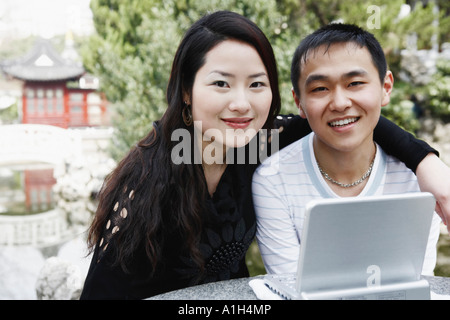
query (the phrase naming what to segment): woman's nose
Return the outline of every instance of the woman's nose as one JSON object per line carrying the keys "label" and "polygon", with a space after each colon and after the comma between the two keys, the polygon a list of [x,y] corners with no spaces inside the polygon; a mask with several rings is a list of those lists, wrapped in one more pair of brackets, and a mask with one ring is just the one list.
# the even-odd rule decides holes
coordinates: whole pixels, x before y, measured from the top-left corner
{"label": "woman's nose", "polygon": [[236,92],[232,100],[229,105],[229,109],[234,112],[242,113],[246,113],[251,108],[251,104],[249,99],[246,93],[242,90],[241,90],[237,92]]}

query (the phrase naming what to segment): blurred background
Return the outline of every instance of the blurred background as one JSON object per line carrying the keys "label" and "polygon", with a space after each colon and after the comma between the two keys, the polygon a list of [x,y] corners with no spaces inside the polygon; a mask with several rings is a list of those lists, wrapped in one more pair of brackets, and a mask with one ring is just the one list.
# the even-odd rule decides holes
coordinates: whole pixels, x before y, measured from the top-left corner
{"label": "blurred background", "polygon": [[[105,176],[136,141],[147,133],[166,108],[165,91],[174,53],[183,34],[191,24],[207,12],[222,9],[235,11],[248,17],[259,25],[272,43],[278,63],[282,101],[282,113],[297,113],[290,91],[290,66],[292,54],[302,38],[322,25],[334,22],[354,23],[372,32],[382,44],[395,80],[395,87],[390,105],[382,109],[383,115],[430,144],[440,152],[442,160],[450,166],[450,3],[445,0],[393,0],[389,1],[337,0],[169,0],[1,0],[0,6],[0,299],[40,299],[45,285],[43,270],[52,270],[65,261],[76,266],[76,271],[64,269],[61,273],[72,274],[72,284],[66,290],[66,298],[73,298],[84,280],[90,258],[85,258],[85,232],[96,206],[95,197]],[[436,275],[450,276],[450,237],[442,227]],[[248,251],[247,262],[252,275],[265,273],[256,243]]]}

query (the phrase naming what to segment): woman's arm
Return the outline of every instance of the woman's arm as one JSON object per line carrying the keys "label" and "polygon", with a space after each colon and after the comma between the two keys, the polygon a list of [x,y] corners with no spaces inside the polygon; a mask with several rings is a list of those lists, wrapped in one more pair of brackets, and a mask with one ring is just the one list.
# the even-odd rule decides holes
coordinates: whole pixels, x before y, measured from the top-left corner
{"label": "woman's arm", "polygon": [[[402,129],[395,124],[384,117],[380,117],[380,120],[374,131],[374,140],[389,154],[404,162],[406,166],[416,173],[421,190],[432,193],[435,197],[437,201],[436,211],[438,213],[450,232],[450,227],[448,223],[450,220],[450,168],[446,165],[438,158],[440,153],[424,141],[416,138],[410,133]],[[311,130],[306,120],[297,115],[290,115],[286,116],[280,115],[275,121],[275,128],[282,128],[279,138],[281,148],[307,135]]]}
{"label": "woman's arm", "polygon": [[[415,172],[419,164],[429,153],[433,153],[439,156],[439,153],[425,142],[416,138],[410,133],[404,130],[386,118],[381,117],[374,131],[374,140],[382,147],[384,151],[400,160],[406,164],[408,168]],[[307,121],[299,116],[300,115],[281,115],[276,118],[274,122],[274,127],[280,129],[279,139],[280,149],[295,141],[305,136],[312,131]]]}
{"label": "woman's arm", "polygon": [[387,153],[395,157],[404,162],[406,166],[416,173],[416,170],[419,164],[428,154],[433,153],[439,156],[439,153],[424,141],[416,138],[410,133],[402,129],[384,117],[381,117],[374,131],[374,139],[383,149]]}
{"label": "woman's arm", "polygon": [[418,179],[419,185],[422,191],[432,193],[436,199],[436,211],[439,215],[450,233],[450,227],[448,223],[450,220],[450,168],[441,161],[438,157],[439,153],[425,142],[416,138],[411,134],[403,130],[384,117],[380,117],[380,120],[374,132],[374,139],[386,152],[396,157],[405,163],[411,170],[415,172]]}
{"label": "woman's arm", "polygon": [[450,227],[448,222],[450,222],[450,168],[439,159],[435,154],[431,153],[424,158],[417,167],[416,175],[418,179],[419,185],[422,191],[432,193],[435,197],[437,202],[436,205],[436,211],[439,215],[446,226],[449,233],[450,233]]}
{"label": "woman's arm", "polygon": [[298,115],[289,114],[289,115],[278,115],[274,121],[274,128],[279,130],[279,145],[280,149],[281,149],[307,135],[312,131],[307,120],[302,118]]}

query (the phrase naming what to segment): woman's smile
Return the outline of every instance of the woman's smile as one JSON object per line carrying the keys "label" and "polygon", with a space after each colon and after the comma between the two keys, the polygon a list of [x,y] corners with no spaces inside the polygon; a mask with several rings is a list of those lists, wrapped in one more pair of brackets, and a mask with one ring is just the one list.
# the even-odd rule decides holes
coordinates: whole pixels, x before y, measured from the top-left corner
{"label": "woman's smile", "polygon": [[234,129],[244,129],[248,127],[253,119],[254,118],[246,117],[235,117],[233,118],[222,118],[222,119],[228,127],[229,126]]}
{"label": "woman's smile", "polygon": [[257,51],[251,45],[235,40],[225,40],[213,48],[206,56],[205,64],[199,70],[195,78],[191,97],[187,96],[185,100],[190,100],[192,104],[192,112],[194,123],[202,122],[201,131],[204,140],[209,141],[214,140],[208,135],[213,134],[215,144],[222,144],[227,148],[238,148],[243,146],[251,140],[263,126],[267,119],[272,101],[272,92],[266,68]]}

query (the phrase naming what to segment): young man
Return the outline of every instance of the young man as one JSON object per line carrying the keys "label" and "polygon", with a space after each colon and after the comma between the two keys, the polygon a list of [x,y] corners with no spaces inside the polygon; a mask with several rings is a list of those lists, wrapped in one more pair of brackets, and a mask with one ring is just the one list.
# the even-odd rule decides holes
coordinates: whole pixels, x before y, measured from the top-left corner
{"label": "young man", "polygon": [[[253,176],[253,195],[258,224],[257,238],[267,273],[292,273],[296,271],[304,218],[305,205],[311,200],[319,198],[363,196],[415,192],[420,191],[416,175],[401,162],[385,153],[373,140],[373,131],[379,119],[382,107],[389,103],[394,80],[391,72],[387,70],[387,65],[382,48],[373,35],[355,26],[342,24],[332,24],[318,30],[303,40],[294,54],[291,72],[294,99],[302,118],[307,118],[313,133],[283,149],[260,166]],[[432,275],[436,262],[436,245],[439,235],[440,218],[435,214],[431,230],[422,274]]]}

